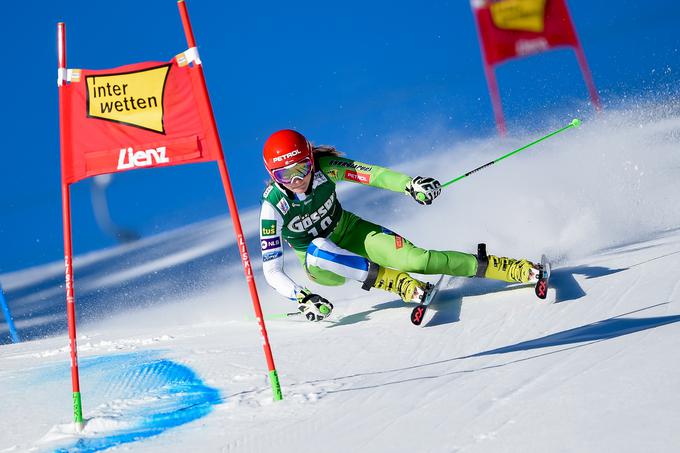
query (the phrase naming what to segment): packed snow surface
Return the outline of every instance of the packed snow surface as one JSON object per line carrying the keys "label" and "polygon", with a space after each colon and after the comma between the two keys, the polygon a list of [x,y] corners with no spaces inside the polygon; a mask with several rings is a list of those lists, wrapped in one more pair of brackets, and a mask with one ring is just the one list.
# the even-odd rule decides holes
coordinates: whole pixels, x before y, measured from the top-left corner
{"label": "packed snow surface", "polygon": [[[386,292],[363,292],[357,283],[338,288],[309,287],[332,300],[336,308],[331,321],[312,324],[298,318],[269,320],[267,327],[284,395],[283,401],[273,402],[259,333],[228,218],[219,218],[122,246],[78,257],[75,266],[81,388],[86,425],[81,433],[74,432],[63,284],[63,264],[59,262],[0,275],[22,343],[11,344],[6,323],[0,324],[0,452],[132,450],[150,452],[186,451],[289,452],[671,452],[680,446],[680,152],[680,116],[676,108],[644,105],[605,112],[572,129],[449,187],[431,207],[421,207],[404,196],[348,183],[338,191],[344,208],[382,224],[424,247],[475,252],[477,242],[486,242],[490,253],[536,259],[545,252],[555,263],[548,300],[539,302],[530,288],[510,288],[498,282],[456,277],[440,296],[433,319],[421,329],[409,323],[410,307]],[[528,131],[512,138],[466,140],[423,153],[416,149],[395,153],[412,161],[382,159],[374,162],[447,181],[550,131]],[[269,316],[295,309],[265,285],[258,261],[257,210],[244,210],[242,217],[264,311]],[[287,270],[298,282],[307,282],[292,253],[287,253]],[[556,129],[572,119],[555,121]]]}

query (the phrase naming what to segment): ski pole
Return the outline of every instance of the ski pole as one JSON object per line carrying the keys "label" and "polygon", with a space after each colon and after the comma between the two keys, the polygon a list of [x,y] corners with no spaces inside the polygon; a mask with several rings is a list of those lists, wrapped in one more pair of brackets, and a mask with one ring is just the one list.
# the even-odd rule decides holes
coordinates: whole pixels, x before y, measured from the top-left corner
{"label": "ski pole", "polygon": [[[302,314],[301,312],[297,311],[293,312],[282,313],[263,315],[265,320],[269,320],[284,319],[297,316]],[[256,318],[252,316],[248,316],[245,320],[252,321],[256,320]]]}
{"label": "ski pole", "polygon": [[[524,146],[502,156],[494,160],[472,170],[466,173],[441,185],[442,189],[470,175],[486,168],[536,144],[570,128],[580,127],[581,121],[578,119],[573,119],[568,125],[544,136]],[[420,192],[417,197],[420,201],[424,201],[426,196]]]}
{"label": "ski pole", "polygon": [[301,312],[297,311],[295,312],[291,312],[275,314],[265,315],[264,314],[265,320],[284,319],[297,316],[302,314]]}

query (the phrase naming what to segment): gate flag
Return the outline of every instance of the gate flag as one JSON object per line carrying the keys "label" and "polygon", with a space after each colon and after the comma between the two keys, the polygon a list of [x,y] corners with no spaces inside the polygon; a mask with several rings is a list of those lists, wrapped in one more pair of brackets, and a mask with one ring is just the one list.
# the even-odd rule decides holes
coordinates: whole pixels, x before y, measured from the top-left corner
{"label": "gate flag", "polygon": [[64,179],[67,184],[100,174],[112,173],[145,167],[153,167],[219,160],[218,146],[209,126],[211,110],[207,101],[202,95],[196,73],[187,65],[184,53],[169,62],[146,62],[105,70],[69,70],[69,83],[63,85],[66,106],[64,127],[68,129],[64,152]]}
{"label": "gate flag", "polygon": [[501,135],[505,135],[506,129],[499,89],[495,74],[495,66],[513,59],[543,52],[560,47],[570,47],[574,49],[584,80],[589,91],[591,101],[596,110],[600,110],[600,100],[582,47],[575,29],[565,0],[471,0],[471,5],[477,26],[483,60],[485,74],[498,130]]}
{"label": "gate flag", "polygon": [[515,57],[520,57],[549,50],[561,46],[578,46],[578,40],[566,6],[563,0],[505,0],[501,1],[483,0],[473,0],[474,13],[477,21],[485,59],[487,64],[493,65]]}
{"label": "gate flag", "polygon": [[82,431],[84,424],[80,387],[77,346],[70,184],[92,176],[144,168],[213,161],[217,163],[243,267],[260,333],[274,399],[278,401],[283,397],[243,231],[203,71],[185,1],[178,0],[177,4],[188,48],[169,62],[144,62],[106,70],[68,69],[66,55],[66,27],[62,21],[57,24],[59,108],[62,181],[62,205],[64,244],[65,286],[71,370],[74,424],[77,431]]}

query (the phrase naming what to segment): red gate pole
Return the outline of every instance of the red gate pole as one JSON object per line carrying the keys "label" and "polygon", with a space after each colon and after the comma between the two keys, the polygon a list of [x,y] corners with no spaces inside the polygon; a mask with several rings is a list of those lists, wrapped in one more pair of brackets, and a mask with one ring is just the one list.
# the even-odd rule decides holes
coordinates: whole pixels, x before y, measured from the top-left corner
{"label": "red gate pole", "polygon": [[473,17],[480,47],[482,61],[484,66],[484,72],[487,83],[487,87],[490,97],[494,114],[495,121],[498,133],[502,137],[506,135],[507,131],[498,84],[495,74],[495,67],[487,61],[486,53],[481,33],[480,26],[477,20],[474,8],[472,8]]}
{"label": "red gate pole", "polygon": [[507,131],[499,90],[494,67],[485,62],[484,63],[484,68],[489,92],[492,103],[495,120],[498,132],[500,136],[505,136]]}
{"label": "red gate pole", "polygon": [[[251,297],[263,340],[263,346],[269,372],[270,380],[275,400],[282,400],[282,394],[277,372],[275,366],[264,319],[248,253],[238,213],[238,209],[234,198],[232,188],[219,134],[217,128],[201,63],[194,62],[195,67],[198,72],[199,76],[202,95],[210,110],[210,127],[218,146],[219,157],[217,161],[238,244],[245,275],[249,288]],[[184,0],[178,0],[178,6],[188,46],[190,49],[196,47],[195,41],[186,5]]]}
{"label": "red gate pole", "polygon": [[593,105],[597,112],[601,112],[601,102],[585,55],[578,33],[576,33],[570,9],[565,0],[565,9],[569,23],[574,31],[574,35],[576,40],[576,44],[574,47],[575,54],[586,85]]}
{"label": "red gate pole", "polygon": [[591,100],[597,112],[601,111],[601,104],[599,96],[594,83],[590,69],[588,65],[584,50],[579,42],[577,46],[574,48],[580,69],[589,92]]}
{"label": "red gate pole", "polygon": [[74,420],[76,430],[81,431],[83,427],[82,406],[79,385],[79,374],[77,354],[75,302],[73,264],[70,195],[70,187],[66,180],[64,172],[66,167],[65,162],[66,151],[71,145],[71,132],[69,123],[68,107],[65,103],[68,99],[64,92],[66,88],[66,53],[65,24],[61,21],[57,26],[58,68],[59,102],[60,132],[61,163],[62,171],[62,205],[63,227],[65,262],[65,283],[71,368]]}

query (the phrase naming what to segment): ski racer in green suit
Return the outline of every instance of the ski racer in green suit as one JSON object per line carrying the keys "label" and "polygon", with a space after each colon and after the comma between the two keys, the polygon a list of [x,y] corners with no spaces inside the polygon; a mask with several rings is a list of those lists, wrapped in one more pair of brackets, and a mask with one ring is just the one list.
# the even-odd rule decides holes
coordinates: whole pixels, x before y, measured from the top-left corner
{"label": "ski racer in green suit", "polygon": [[527,283],[537,281],[538,267],[529,261],[493,256],[481,256],[453,251],[426,250],[382,226],[363,219],[341,207],[335,188],[337,181],[348,181],[405,194],[422,204],[431,204],[441,191],[441,184],[431,177],[413,177],[384,168],[342,157],[333,147],[323,146],[313,147],[303,135],[293,130],[281,130],[271,135],[265,143],[263,154],[265,165],[272,179],[263,194],[260,218],[260,234],[264,274],[268,283],[285,297],[297,301],[299,310],[311,321],[319,321],[328,316],[334,308],[329,301],[291,280],[283,271],[283,241],[287,242],[294,251],[310,279],[321,285],[334,286],[344,284],[348,278],[360,282],[363,289],[379,288],[397,294],[406,302],[422,302],[431,285],[409,276],[409,272],[424,274],[445,274],[453,276],[482,277],[506,281]]}

